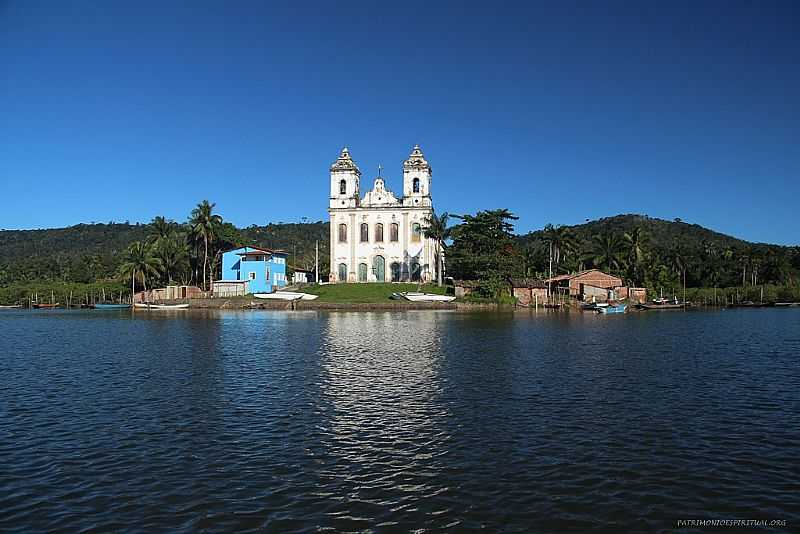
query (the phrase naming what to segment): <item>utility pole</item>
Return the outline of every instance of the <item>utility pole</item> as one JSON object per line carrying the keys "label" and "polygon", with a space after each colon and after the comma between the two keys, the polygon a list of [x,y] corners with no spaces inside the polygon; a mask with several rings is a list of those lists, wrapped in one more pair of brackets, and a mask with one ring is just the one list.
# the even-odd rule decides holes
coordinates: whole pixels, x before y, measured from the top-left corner
{"label": "utility pole", "polygon": [[551,283],[552,283],[550,279],[552,279],[552,261],[553,247],[552,240],[549,244],[549,268],[548,291],[548,297],[552,296],[551,295]]}

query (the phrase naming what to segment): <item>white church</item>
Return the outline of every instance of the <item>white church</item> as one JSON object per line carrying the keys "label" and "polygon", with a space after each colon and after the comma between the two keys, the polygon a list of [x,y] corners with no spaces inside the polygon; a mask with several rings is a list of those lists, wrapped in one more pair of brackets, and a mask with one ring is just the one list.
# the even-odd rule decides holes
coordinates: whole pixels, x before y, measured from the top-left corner
{"label": "white church", "polygon": [[397,198],[387,187],[380,171],[374,181],[373,189],[361,197],[360,188],[360,170],[345,147],[330,169],[330,282],[373,282],[430,281],[436,278],[435,242],[425,237],[423,230],[433,211],[430,190],[432,171],[418,144],[403,164],[403,198]]}

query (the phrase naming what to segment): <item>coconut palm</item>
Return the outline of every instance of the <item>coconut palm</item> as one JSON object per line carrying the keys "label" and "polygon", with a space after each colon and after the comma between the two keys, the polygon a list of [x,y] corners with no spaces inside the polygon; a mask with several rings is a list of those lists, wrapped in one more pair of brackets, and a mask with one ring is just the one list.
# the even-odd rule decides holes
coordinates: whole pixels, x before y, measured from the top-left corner
{"label": "coconut palm", "polygon": [[155,216],[149,225],[152,227],[151,233],[151,237],[154,241],[165,238],[171,237],[173,233],[173,225],[162,216]]}
{"label": "coconut palm", "polygon": [[161,272],[166,281],[171,284],[175,275],[179,272],[184,272],[188,264],[189,252],[187,245],[181,240],[179,240],[174,237],[167,237],[158,239],[153,248],[153,254],[159,260]]}
{"label": "coconut palm", "polygon": [[435,251],[434,255],[436,264],[437,278],[437,283],[440,287],[444,281],[442,279],[444,266],[443,263],[443,253],[445,246],[445,242],[450,236],[450,230],[448,226],[449,213],[445,212],[438,216],[434,213],[424,221],[423,233],[426,238],[434,240],[435,244]]}
{"label": "coconut palm", "polygon": [[577,241],[573,233],[569,228],[562,226],[556,226],[549,224],[544,227],[543,240],[549,245],[550,257],[550,261],[555,263],[556,272],[563,257],[577,249]]}
{"label": "coconut palm", "polygon": [[620,270],[624,264],[624,257],[623,244],[619,237],[615,234],[606,233],[593,236],[589,253],[592,264],[596,267],[610,271]]}
{"label": "coconut palm", "polygon": [[123,276],[131,276],[131,285],[132,297],[135,293],[135,283],[138,275],[141,280],[145,292],[147,290],[146,286],[147,276],[158,275],[159,269],[161,265],[159,259],[153,256],[151,248],[147,243],[136,241],[129,246],[127,254],[127,260],[120,266],[120,271]]}
{"label": "coconut palm", "polygon": [[647,245],[648,237],[642,227],[637,227],[631,231],[623,234],[624,243],[628,251],[628,261],[633,270],[633,276],[635,283],[640,282],[640,277],[641,267],[645,259],[646,254],[645,249]]}
{"label": "coconut palm", "polygon": [[209,243],[213,242],[219,227],[222,223],[222,217],[213,213],[214,204],[203,199],[191,213],[191,217],[189,222],[195,235],[199,238],[201,237],[204,245],[203,278],[203,288],[208,291],[207,278],[207,269],[209,250]]}

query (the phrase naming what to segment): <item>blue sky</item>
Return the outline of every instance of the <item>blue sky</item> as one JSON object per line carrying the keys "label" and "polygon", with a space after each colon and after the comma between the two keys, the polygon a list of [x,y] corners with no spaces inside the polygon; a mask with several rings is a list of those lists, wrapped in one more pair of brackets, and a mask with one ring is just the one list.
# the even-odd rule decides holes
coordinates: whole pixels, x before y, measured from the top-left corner
{"label": "blue sky", "polygon": [[239,226],[327,218],[328,167],[345,144],[362,170],[362,193],[383,164],[389,188],[401,191],[401,165],[414,143],[420,143],[434,170],[433,193],[436,210],[460,213],[506,206],[520,216],[519,232],[632,211],[669,219],[677,217],[753,241],[800,244],[800,148],[800,4],[789,2],[684,2],[421,3],[113,2],[0,1],[0,188],[3,198],[0,229],[55,227],[83,222],[148,221],[157,213],[181,221],[201,198],[211,199],[224,217]]}

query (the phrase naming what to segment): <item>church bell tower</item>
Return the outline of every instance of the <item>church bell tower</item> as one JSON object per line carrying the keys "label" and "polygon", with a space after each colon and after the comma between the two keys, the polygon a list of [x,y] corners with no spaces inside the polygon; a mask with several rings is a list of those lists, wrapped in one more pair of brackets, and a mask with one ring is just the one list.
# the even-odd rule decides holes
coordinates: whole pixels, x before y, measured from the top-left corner
{"label": "church bell tower", "polygon": [[419,145],[415,145],[408,158],[403,165],[403,205],[417,207],[430,207],[432,204],[430,190],[432,170],[424,155],[421,150]]}
{"label": "church bell tower", "polygon": [[354,208],[359,206],[360,202],[360,170],[351,157],[348,148],[344,147],[337,159],[330,168],[330,208]]}

